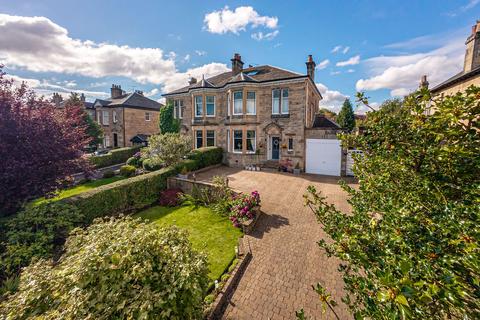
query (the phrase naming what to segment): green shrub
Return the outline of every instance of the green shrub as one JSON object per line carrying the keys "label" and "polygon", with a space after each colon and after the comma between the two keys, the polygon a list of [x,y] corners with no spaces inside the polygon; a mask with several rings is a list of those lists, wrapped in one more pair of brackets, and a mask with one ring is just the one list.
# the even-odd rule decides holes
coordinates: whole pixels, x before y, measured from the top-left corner
{"label": "green shrub", "polygon": [[105,171],[103,174],[103,178],[111,178],[115,176],[115,172],[111,170],[107,170],[109,171]]}
{"label": "green shrub", "polygon": [[188,159],[194,160],[198,162],[199,167],[203,168],[209,166],[221,163],[223,158],[223,149],[218,147],[204,147],[206,148],[201,148],[193,150],[188,156]]}
{"label": "green shrub", "polygon": [[164,167],[163,165],[151,159],[144,159],[142,163],[143,169],[149,171],[155,171],[159,170]]}
{"label": "green shrub", "polygon": [[128,147],[111,150],[108,154],[104,155],[97,156],[93,156],[89,158],[90,163],[97,168],[106,167],[126,162],[127,160],[139,151],[141,147],[137,146],[133,147]]}
{"label": "green shrub", "polygon": [[94,218],[112,215],[118,215],[119,213],[132,211],[140,209],[150,205],[156,202],[161,191],[166,190],[167,177],[175,175],[175,170],[171,168],[165,168],[160,170],[142,175],[119,181],[90,190],[64,200],[73,204],[79,208],[85,216],[86,223],[91,222]]}
{"label": "green shrub", "polygon": [[131,177],[135,175],[136,169],[134,166],[129,165],[125,165],[120,168],[120,175],[126,177]]}
{"label": "green shrub", "polygon": [[19,272],[21,268],[26,266],[31,262],[33,258],[52,258],[61,251],[63,244],[71,229],[80,224],[83,220],[83,215],[76,207],[63,203],[56,202],[42,204],[27,209],[8,219],[3,222],[5,234],[2,245],[2,251],[0,254],[0,282],[4,281],[5,279],[15,277]]}
{"label": "green shrub", "polygon": [[201,317],[203,298],[208,284],[208,270],[205,256],[193,250],[185,232],[173,227],[165,229],[158,228],[153,224],[147,224],[138,219],[127,218],[117,219],[98,220],[86,230],[77,229],[68,240],[66,244],[66,251],[59,263],[54,266],[43,261],[34,264],[25,269],[21,278],[18,292],[0,305],[0,314],[6,315],[10,319],[40,318],[45,319],[196,319]]}

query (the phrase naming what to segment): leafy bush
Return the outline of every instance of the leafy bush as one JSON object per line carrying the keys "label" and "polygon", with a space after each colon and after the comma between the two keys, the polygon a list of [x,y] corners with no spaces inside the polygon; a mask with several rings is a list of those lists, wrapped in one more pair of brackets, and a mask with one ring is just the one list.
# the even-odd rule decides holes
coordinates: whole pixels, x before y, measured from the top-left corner
{"label": "leafy bush", "polygon": [[143,169],[149,171],[155,171],[159,170],[164,167],[163,163],[158,163],[154,161],[151,159],[144,159],[142,163]]}
{"label": "leafy bush", "polygon": [[218,147],[205,147],[203,148],[199,148],[192,151],[186,158],[197,161],[200,167],[206,167],[217,164],[222,163],[223,155],[223,149]]}
{"label": "leafy bush", "polygon": [[256,207],[260,205],[260,196],[257,191],[253,191],[250,195],[244,194],[239,194],[234,197],[230,215],[230,219],[234,225],[238,227],[241,222],[253,219],[257,213],[256,210],[252,210]]}
{"label": "leafy bush", "polygon": [[[347,295],[343,299],[356,319],[480,319],[480,296],[479,285],[480,265],[479,252],[480,146],[480,98],[480,88],[470,87],[463,93],[432,99],[427,89],[417,92],[401,101],[388,101],[379,110],[368,113],[364,135],[347,135],[343,137],[343,144],[353,145],[364,152],[365,157],[356,157],[354,171],[359,180],[359,188],[342,185],[348,194],[352,212],[340,212],[311,186],[305,198],[330,239],[318,242],[328,255],[336,257],[343,262],[339,269],[343,275]],[[360,99],[366,102],[364,96],[360,95]]]}
{"label": "leafy bush", "polygon": [[171,189],[169,189],[165,190],[160,193],[159,204],[159,205],[164,206],[171,206],[171,207],[179,205],[181,201],[180,196],[183,193],[181,189],[175,188]]}
{"label": "leafy bush", "polygon": [[111,178],[115,176],[115,172],[111,170],[108,170],[103,173],[103,178]]}
{"label": "leafy bush", "polygon": [[69,238],[65,246],[66,250],[58,264],[53,266],[43,261],[34,264],[25,269],[22,275],[18,292],[0,305],[0,313],[11,319],[41,318],[50,319],[195,319],[201,318],[203,297],[208,284],[208,271],[205,256],[193,250],[187,236],[186,232],[176,228],[161,229],[152,224],[147,224],[138,219],[126,218],[112,219],[98,220],[86,230],[77,229]]}
{"label": "leafy bush", "polygon": [[26,266],[31,262],[33,258],[51,258],[58,255],[69,232],[83,221],[83,215],[78,209],[71,205],[56,202],[54,203],[48,203],[29,208],[8,219],[3,222],[4,225],[2,229],[5,231],[5,237],[2,241],[0,256],[0,283],[6,279],[14,277],[19,273],[21,268]]}
{"label": "leafy bush", "polygon": [[120,168],[120,175],[126,177],[131,177],[135,175],[136,169],[134,166],[129,165],[125,165]]}
{"label": "leafy bush", "polygon": [[127,165],[131,165],[137,167],[137,168],[141,167],[142,163],[142,161],[141,152],[138,152],[133,155],[133,156],[128,159],[127,159],[126,163]]}
{"label": "leafy bush", "polygon": [[191,137],[189,136],[177,133],[163,133],[165,134],[152,135],[149,139],[149,144],[142,152],[142,157],[151,160],[153,164],[164,164],[167,166],[175,165],[179,162],[191,151],[192,147]]}
{"label": "leafy bush", "polygon": [[90,163],[97,168],[101,168],[110,166],[126,162],[129,158],[136,154],[140,150],[141,146],[135,146],[133,147],[128,147],[111,150],[108,154],[104,155],[97,156],[93,156],[89,158]]}

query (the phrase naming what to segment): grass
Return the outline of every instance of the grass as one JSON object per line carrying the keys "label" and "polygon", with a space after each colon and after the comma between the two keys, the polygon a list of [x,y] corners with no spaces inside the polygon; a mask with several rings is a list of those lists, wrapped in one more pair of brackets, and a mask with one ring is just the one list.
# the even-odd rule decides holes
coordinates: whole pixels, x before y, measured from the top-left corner
{"label": "grass", "polygon": [[115,176],[110,178],[104,178],[88,182],[74,186],[74,187],[58,191],[55,197],[46,199],[47,198],[42,197],[35,200],[30,203],[29,206],[36,206],[43,203],[48,202],[54,202],[66,198],[82,193],[94,188],[121,180],[126,178],[122,176]]}
{"label": "grass", "polygon": [[206,207],[183,206],[179,207],[165,207],[157,206],[148,209],[137,214],[136,216],[148,219],[159,226],[166,226],[175,225],[180,228],[185,229],[189,232],[189,238],[194,248],[206,253],[208,257],[209,273],[209,277],[212,281],[219,279],[232,262],[235,257],[235,248],[238,243],[238,239],[242,234],[241,230],[233,226],[230,220],[226,217],[216,214]]}

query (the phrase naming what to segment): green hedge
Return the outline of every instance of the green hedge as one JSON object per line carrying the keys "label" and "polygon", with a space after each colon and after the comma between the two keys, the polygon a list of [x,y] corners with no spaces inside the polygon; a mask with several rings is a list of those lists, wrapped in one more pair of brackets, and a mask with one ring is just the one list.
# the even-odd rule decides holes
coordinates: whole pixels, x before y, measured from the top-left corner
{"label": "green hedge", "polygon": [[111,166],[117,164],[124,163],[131,157],[140,150],[141,146],[135,146],[133,147],[129,147],[114,149],[105,155],[95,156],[90,157],[89,162],[97,168],[101,168]]}
{"label": "green hedge", "polygon": [[123,180],[99,187],[64,200],[73,204],[79,208],[86,218],[86,223],[90,223],[94,218],[112,215],[116,215],[120,213],[138,210],[151,205],[157,201],[162,190],[166,189],[167,178],[174,175],[180,171],[184,165],[190,171],[197,170],[212,165],[221,163],[223,154],[223,149],[215,147],[208,147],[195,150],[190,157],[190,159],[185,160],[173,167],[165,168],[152,172]]}

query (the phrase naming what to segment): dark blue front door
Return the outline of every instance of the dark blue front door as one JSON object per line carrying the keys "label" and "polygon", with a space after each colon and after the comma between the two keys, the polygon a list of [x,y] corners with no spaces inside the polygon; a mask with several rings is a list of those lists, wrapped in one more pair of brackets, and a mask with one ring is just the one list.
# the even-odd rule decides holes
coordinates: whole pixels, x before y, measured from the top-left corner
{"label": "dark blue front door", "polygon": [[272,160],[279,160],[280,140],[280,138],[278,137],[272,137]]}

